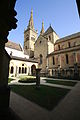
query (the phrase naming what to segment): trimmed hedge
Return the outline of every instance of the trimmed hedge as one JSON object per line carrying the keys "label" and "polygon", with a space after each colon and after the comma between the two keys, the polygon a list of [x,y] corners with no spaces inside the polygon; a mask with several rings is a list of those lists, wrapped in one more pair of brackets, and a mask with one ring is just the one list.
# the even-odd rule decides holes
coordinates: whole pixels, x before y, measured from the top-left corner
{"label": "trimmed hedge", "polygon": [[26,83],[32,83],[36,82],[36,78],[30,78],[24,77],[26,78],[22,78],[17,82]]}

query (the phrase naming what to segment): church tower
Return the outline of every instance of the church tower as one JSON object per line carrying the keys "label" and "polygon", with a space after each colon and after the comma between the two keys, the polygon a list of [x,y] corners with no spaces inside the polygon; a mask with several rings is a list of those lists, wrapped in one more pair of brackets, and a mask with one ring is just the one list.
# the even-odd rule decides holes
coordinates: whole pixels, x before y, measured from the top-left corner
{"label": "church tower", "polygon": [[33,17],[33,10],[31,10],[31,13],[29,22],[27,28],[24,32],[24,53],[29,55],[30,58],[34,57],[34,44],[37,38],[37,32],[34,28]]}

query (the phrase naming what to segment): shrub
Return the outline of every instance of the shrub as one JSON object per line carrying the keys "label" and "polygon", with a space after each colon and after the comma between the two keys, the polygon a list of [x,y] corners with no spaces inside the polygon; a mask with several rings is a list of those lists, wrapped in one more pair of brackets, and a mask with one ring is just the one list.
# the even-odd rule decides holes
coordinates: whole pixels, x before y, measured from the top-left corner
{"label": "shrub", "polygon": [[8,79],[8,83],[9,83],[13,80],[15,79],[9,78]]}
{"label": "shrub", "polygon": [[26,77],[21,77],[19,81],[19,82],[24,83],[32,83],[36,82],[36,78],[32,76],[24,76]]}

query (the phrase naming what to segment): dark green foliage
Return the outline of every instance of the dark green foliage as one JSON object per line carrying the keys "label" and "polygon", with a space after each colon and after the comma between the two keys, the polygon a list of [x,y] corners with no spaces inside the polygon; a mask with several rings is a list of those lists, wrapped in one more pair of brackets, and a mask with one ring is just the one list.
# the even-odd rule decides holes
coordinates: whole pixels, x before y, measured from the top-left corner
{"label": "dark green foliage", "polygon": [[49,83],[62,85],[70,86],[74,86],[77,82],[68,81],[64,80],[66,81],[56,80],[47,80],[46,78],[46,82]]}
{"label": "dark green foliage", "polygon": [[9,78],[8,79],[8,83],[9,83],[13,80],[15,79]]}
{"label": "dark green foliage", "polygon": [[26,83],[32,83],[36,82],[36,77],[32,76],[21,76],[19,81],[17,82]]}
{"label": "dark green foliage", "polygon": [[12,82],[11,81],[11,78],[8,78],[8,83]]}
{"label": "dark green foliage", "polygon": [[29,78],[25,79],[19,80],[19,82],[24,83],[32,83],[36,82],[36,78]]}

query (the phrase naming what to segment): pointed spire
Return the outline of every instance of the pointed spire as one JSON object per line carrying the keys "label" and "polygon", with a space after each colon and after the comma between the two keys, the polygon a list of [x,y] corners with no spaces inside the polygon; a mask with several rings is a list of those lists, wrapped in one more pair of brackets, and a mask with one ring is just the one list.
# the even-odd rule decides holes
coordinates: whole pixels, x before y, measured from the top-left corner
{"label": "pointed spire", "polygon": [[44,22],[42,20],[42,28],[40,34],[42,34],[43,36],[44,30]]}
{"label": "pointed spire", "polygon": [[34,29],[33,17],[33,10],[31,10],[30,20],[29,21],[28,28],[30,28]]}
{"label": "pointed spire", "polygon": [[50,26],[51,28],[51,24],[50,22]]}

